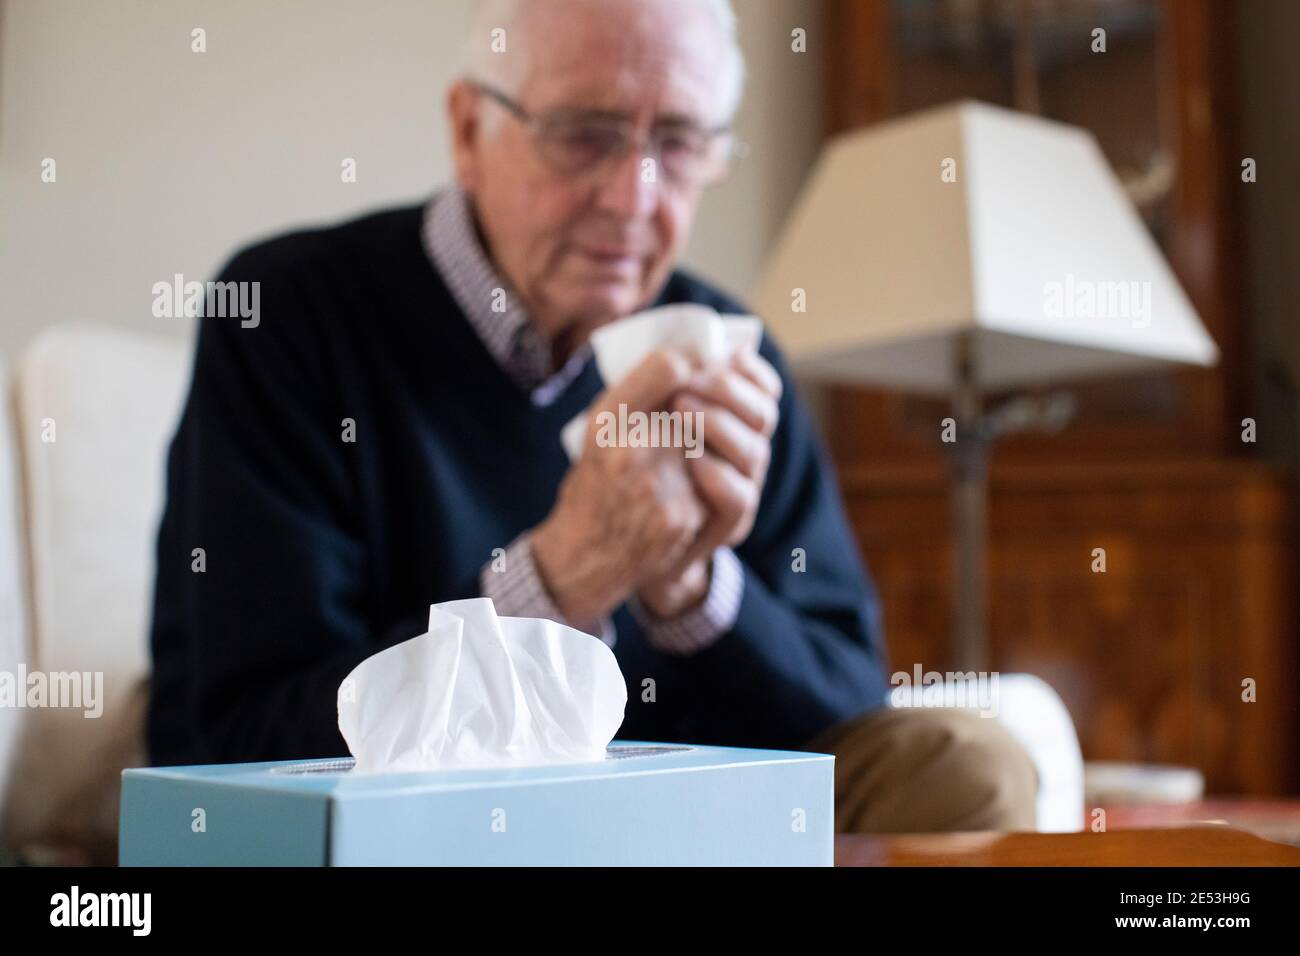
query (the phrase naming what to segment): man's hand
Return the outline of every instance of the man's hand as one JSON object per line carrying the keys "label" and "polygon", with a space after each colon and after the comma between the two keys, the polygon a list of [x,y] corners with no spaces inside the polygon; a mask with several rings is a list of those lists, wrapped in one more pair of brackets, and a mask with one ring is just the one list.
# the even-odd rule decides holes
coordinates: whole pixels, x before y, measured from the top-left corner
{"label": "man's hand", "polygon": [[621,403],[631,412],[665,410],[691,379],[691,367],[684,355],[660,350],[651,354],[617,386],[603,393],[590,408],[584,453],[563,481],[555,508],[532,533],[531,548],[541,578],[561,614],[575,624],[590,624],[611,611],[647,581],[666,576],[678,567],[705,527],[708,516],[687,471],[682,448],[596,447],[597,416],[604,410],[616,414]]}
{"label": "man's hand", "polygon": [[695,372],[673,402],[673,410],[687,414],[702,413],[705,452],[700,457],[686,460],[693,484],[710,517],[672,568],[643,582],[637,593],[642,603],[659,617],[674,618],[702,602],[708,594],[712,553],[718,546],[739,544],[751,531],[764,485],[770,454],[770,439],[776,427],[782,383],[778,373],[765,359],[754,353],[736,353],[729,362]]}

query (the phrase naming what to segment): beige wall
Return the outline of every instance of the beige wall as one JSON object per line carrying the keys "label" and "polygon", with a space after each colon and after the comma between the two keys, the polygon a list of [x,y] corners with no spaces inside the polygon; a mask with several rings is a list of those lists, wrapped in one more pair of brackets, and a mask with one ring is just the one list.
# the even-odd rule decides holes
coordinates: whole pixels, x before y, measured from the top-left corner
{"label": "beige wall", "polygon": [[[206,279],[236,245],[289,226],[335,219],[375,205],[415,200],[450,175],[441,95],[459,60],[459,41],[468,5],[464,0],[228,0],[210,4],[193,0],[0,0],[0,353],[12,355],[44,327],[70,318],[187,334],[187,322],[151,317],[152,284],[178,273]],[[748,292],[766,248],[815,152],[820,122],[816,0],[740,0],[736,4],[751,79],[738,127],[753,148],[734,176],[706,199],[686,262],[732,291]],[[795,25],[809,29],[811,53],[791,54],[788,34]],[[357,159],[358,183],[340,182],[342,158]],[[57,183],[41,183],[41,163],[48,156],[57,162]],[[190,31],[206,29],[207,53],[190,52]]]}

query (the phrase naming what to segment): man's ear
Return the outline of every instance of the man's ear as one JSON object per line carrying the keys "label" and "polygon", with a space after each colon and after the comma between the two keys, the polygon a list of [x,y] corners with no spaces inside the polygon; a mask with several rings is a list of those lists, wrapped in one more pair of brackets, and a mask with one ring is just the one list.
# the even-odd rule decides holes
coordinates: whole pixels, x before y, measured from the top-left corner
{"label": "man's ear", "polygon": [[472,191],[477,187],[479,176],[479,152],[482,130],[478,115],[478,94],[468,82],[462,79],[453,84],[447,94],[447,111],[452,137],[452,152],[458,182],[464,189]]}

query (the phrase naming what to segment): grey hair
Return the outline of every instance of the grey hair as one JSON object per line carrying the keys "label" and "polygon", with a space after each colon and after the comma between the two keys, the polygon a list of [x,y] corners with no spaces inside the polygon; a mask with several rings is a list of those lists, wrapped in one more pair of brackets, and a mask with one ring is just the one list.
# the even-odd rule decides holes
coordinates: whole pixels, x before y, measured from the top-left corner
{"label": "grey hair", "polygon": [[[525,78],[527,5],[531,0],[478,0],[470,17],[464,44],[464,74],[497,86],[510,95],[519,96]],[[728,123],[734,118],[742,99],[746,77],[744,57],[738,42],[736,18],[730,0],[693,0],[713,16],[724,37],[728,62],[717,122]],[[505,39],[506,56],[494,51],[494,37]]]}

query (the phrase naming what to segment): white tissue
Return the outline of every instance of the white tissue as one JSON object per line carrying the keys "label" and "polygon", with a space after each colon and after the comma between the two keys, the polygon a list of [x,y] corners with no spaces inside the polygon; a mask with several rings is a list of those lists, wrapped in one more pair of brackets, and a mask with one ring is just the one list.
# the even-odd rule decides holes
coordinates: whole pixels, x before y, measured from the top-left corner
{"label": "white tissue", "polygon": [[[653,350],[662,348],[681,352],[697,365],[725,360],[738,350],[757,351],[762,337],[762,321],[753,316],[721,315],[711,307],[695,303],[678,303],[644,311],[598,328],[590,338],[598,370],[605,385],[616,385]],[[572,461],[581,457],[588,417],[582,413],[562,428],[561,442]]]}
{"label": "white tissue", "polygon": [[498,617],[491,599],[479,598],[432,605],[427,633],[381,651],[359,664],[339,686],[338,725],[360,772],[411,771],[459,767],[519,766],[603,760],[606,748],[624,719],[626,684],[611,649],[598,638],[546,619]]}

